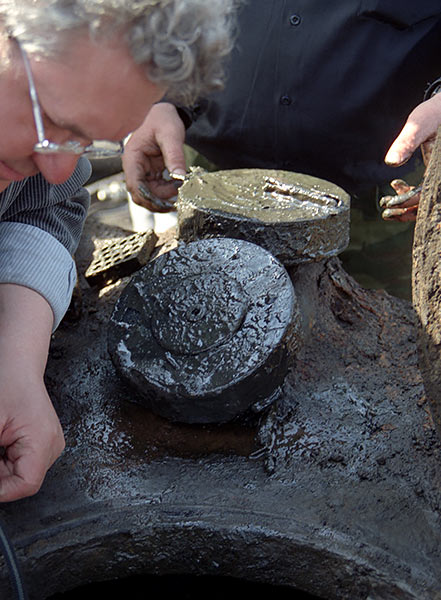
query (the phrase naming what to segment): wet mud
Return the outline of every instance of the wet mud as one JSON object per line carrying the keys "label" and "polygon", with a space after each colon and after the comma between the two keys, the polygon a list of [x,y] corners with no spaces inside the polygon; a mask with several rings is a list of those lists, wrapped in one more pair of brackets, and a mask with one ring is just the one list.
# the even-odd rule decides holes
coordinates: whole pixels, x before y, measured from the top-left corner
{"label": "wet mud", "polygon": [[225,237],[252,241],[268,251],[285,265],[290,266],[304,262],[315,261],[336,255],[349,245],[349,220],[350,198],[344,190],[333,184],[318,178],[302,174],[275,170],[239,169],[207,173],[202,173],[196,170],[179,190],[177,206],[179,238],[184,241],[216,237]]}

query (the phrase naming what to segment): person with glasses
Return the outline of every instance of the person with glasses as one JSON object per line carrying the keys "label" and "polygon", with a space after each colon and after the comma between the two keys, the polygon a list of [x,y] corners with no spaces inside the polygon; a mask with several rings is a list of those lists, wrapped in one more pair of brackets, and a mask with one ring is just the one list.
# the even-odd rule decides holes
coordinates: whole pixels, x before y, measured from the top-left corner
{"label": "person with glasses", "polygon": [[223,77],[223,59],[231,47],[236,0],[35,0],[0,0],[0,429],[0,501],[10,501],[37,493],[47,472],[64,448],[63,432],[43,381],[51,333],[58,325],[68,307],[76,275],[73,254],[77,246],[88,208],[88,195],[82,187],[90,175],[89,157],[108,157],[123,153],[123,139],[139,126],[148,110],[167,93],[171,99],[188,100],[220,85]]}

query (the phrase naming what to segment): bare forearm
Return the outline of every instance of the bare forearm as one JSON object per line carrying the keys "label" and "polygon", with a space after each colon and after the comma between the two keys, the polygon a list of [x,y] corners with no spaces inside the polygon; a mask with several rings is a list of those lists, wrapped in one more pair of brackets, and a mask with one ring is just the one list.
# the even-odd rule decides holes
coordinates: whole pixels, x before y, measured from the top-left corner
{"label": "bare forearm", "polygon": [[11,358],[17,365],[17,369],[25,369],[30,374],[42,376],[45,368],[53,323],[53,315],[50,305],[40,294],[26,287],[12,284],[0,284],[0,360],[10,362]]}

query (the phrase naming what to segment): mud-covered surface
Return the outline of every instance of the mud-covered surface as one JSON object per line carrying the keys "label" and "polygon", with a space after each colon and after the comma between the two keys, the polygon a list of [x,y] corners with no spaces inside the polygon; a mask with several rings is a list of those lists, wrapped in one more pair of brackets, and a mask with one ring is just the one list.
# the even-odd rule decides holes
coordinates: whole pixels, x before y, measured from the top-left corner
{"label": "mud-covered surface", "polygon": [[318,292],[321,303],[315,330],[294,364],[285,386],[285,395],[274,408],[259,431],[259,438],[264,448],[265,467],[273,480],[295,483],[293,499],[302,503],[302,516],[309,522],[321,522],[322,532],[328,531],[331,538],[338,530],[341,536],[350,536],[354,552],[362,555],[368,546],[396,567],[395,574],[405,581],[414,578],[419,584],[431,582],[431,591],[414,593],[416,598],[439,598],[439,527],[441,459],[439,446],[417,368],[414,317],[407,304],[385,294],[363,290],[331,260],[319,278]]}
{"label": "mud-covered surface", "polygon": [[[301,307],[306,341],[296,358],[280,398],[259,421],[236,422],[220,426],[171,424],[135,402],[136,394],[118,378],[106,349],[107,323],[116,300],[127,280],[97,291],[83,287],[81,302],[53,337],[46,381],[65,431],[67,446],[36,496],[1,507],[23,568],[31,597],[37,599],[90,582],[142,573],[218,575],[292,586],[327,599],[368,599],[433,600],[440,597],[440,450],[428,411],[417,366],[414,317],[409,304],[384,294],[362,290],[341,268],[337,258],[325,263],[301,266],[292,276]],[[0,582],[0,597],[11,594],[4,565]],[[83,262],[87,262],[88,240],[83,245]]]}
{"label": "mud-covered surface", "polygon": [[252,241],[269,251],[285,265],[289,265],[318,260],[335,255],[345,249],[349,241],[349,218],[350,198],[344,190],[333,184],[318,178],[302,174],[283,171],[255,169],[238,169],[201,174],[197,169],[192,177],[180,188],[177,202],[179,238],[184,241],[215,237],[226,237]]}
{"label": "mud-covered surface", "polygon": [[441,239],[440,235],[441,221],[441,128],[439,128],[425,175],[418,210],[413,249],[412,288],[413,303],[419,319],[419,339],[418,339],[420,366],[424,381],[424,385],[437,431],[441,436],[441,362],[440,357],[441,329],[440,320],[441,298],[441,280],[440,259]]}
{"label": "mud-covered surface", "polygon": [[146,405],[156,413],[175,421],[190,423],[217,423],[229,421],[245,412],[253,405],[264,403],[276,392],[286,376],[290,359],[300,342],[300,323],[295,292],[286,269],[267,251],[247,241],[221,238],[216,240],[201,240],[188,244],[180,243],[177,248],[152,261],[135,275],[120,296],[109,323],[108,350],[119,374],[134,386]]}

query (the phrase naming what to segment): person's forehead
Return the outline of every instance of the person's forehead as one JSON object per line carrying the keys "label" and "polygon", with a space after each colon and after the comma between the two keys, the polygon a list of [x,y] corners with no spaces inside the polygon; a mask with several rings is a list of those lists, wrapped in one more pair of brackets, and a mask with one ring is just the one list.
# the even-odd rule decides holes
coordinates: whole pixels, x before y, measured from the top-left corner
{"label": "person's forehead", "polygon": [[58,55],[36,58],[36,66],[41,72],[40,77],[45,76],[47,80],[72,78],[76,82],[83,80],[88,82],[95,81],[95,86],[109,84],[117,85],[121,81],[136,80],[141,85],[148,80],[146,69],[142,66],[136,63],[123,40],[112,41],[104,40],[97,42],[92,41],[89,37],[80,36],[76,41],[68,46]]}
{"label": "person's forehead", "polygon": [[[159,101],[166,89],[149,81],[144,68],[136,64],[123,43],[109,46],[89,43],[81,48],[74,48],[66,61],[61,62],[57,60],[39,61],[36,65],[36,85],[42,104],[49,116],[61,126],[71,125],[71,131],[76,126],[78,134],[97,137],[97,132],[103,129],[114,132],[111,137],[108,132],[105,137],[119,138],[138,126],[153,101]],[[113,123],[107,119],[114,119]]]}

